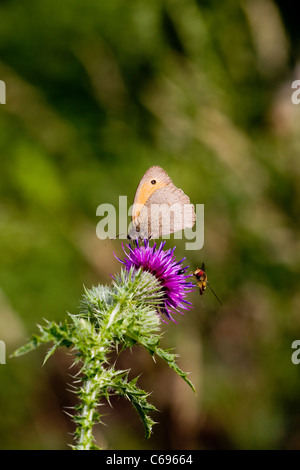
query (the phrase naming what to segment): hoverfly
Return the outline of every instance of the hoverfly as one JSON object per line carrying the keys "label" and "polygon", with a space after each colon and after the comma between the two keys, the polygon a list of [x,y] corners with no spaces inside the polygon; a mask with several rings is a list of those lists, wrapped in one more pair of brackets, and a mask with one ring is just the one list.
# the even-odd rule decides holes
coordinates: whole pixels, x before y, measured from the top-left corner
{"label": "hoverfly", "polygon": [[221,301],[219,299],[211,287],[208,281],[207,275],[205,271],[205,265],[203,262],[201,268],[202,269],[198,268],[192,273],[195,278],[196,278],[196,282],[199,288],[199,291],[200,295],[203,295],[207,285],[208,285],[210,289],[217,299],[220,304],[222,305]]}

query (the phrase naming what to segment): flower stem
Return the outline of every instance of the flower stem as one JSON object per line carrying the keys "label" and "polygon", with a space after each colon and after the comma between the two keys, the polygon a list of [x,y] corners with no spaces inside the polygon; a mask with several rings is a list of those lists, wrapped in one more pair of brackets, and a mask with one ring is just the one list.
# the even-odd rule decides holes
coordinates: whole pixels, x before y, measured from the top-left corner
{"label": "flower stem", "polygon": [[[78,450],[90,450],[93,442],[93,436],[92,432],[93,422],[92,418],[93,414],[93,410],[85,404],[83,408],[82,415],[81,414],[82,420],[82,424],[80,432],[80,436],[76,448]],[[90,394],[91,385],[93,380],[88,380],[84,387],[86,395],[92,398],[96,395],[94,394]]]}
{"label": "flower stem", "polygon": [[[77,425],[76,433],[77,439],[77,444],[75,447],[76,450],[90,450],[95,448],[93,433],[93,426],[99,419],[99,415],[97,412],[97,407],[99,404],[99,391],[101,391],[102,385],[102,371],[94,373],[90,370],[89,378],[84,377],[82,386],[78,392],[82,404],[77,407],[78,413],[74,419]],[[101,367],[98,364],[97,368]]]}

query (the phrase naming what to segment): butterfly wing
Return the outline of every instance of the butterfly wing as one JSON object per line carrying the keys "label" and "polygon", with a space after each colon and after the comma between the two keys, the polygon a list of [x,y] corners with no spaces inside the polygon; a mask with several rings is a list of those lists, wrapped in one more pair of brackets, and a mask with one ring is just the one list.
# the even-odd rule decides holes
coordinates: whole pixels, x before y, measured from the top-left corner
{"label": "butterfly wing", "polygon": [[194,207],[190,202],[189,198],[185,195],[183,191],[175,186],[165,170],[158,166],[153,166],[148,169],[141,180],[136,191],[134,201],[132,213],[132,222],[128,237],[141,239],[152,238],[157,238],[187,228],[192,228],[195,222],[196,218]]}
{"label": "butterfly wing", "polygon": [[[171,179],[163,169],[159,167],[151,167],[145,174],[140,183],[137,189],[134,204],[132,229],[129,234],[129,238],[138,238],[142,239],[149,238],[157,238],[188,228],[192,228],[195,222],[196,218],[194,207],[185,193],[174,185]],[[155,180],[155,190],[150,186]]]}
{"label": "butterfly wing", "polygon": [[138,186],[135,194],[133,207],[132,214],[132,220],[135,226],[135,221],[139,216],[142,209],[151,196],[158,190],[166,186],[171,183],[172,185],[172,180],[168,175],[165,170],[158,166],[151,166],[144,175],[140,182]]}
{"label": "butterfly wing", "polygon": [[186,194],[180,189],[176,187],[172,183],[152,194],[146,203],[142,211],[147,211],[148,215],[148,229],[152,238],[157,238],[188,228],[192,228],[195,222],[196,218],[194,207],[190,202],[190,200]]}

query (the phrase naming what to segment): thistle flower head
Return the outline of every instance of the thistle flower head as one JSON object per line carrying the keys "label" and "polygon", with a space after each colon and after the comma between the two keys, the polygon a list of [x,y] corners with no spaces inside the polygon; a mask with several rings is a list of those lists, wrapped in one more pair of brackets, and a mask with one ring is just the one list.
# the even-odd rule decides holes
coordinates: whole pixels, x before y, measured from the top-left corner
{"label": "thistle flower head", "polygon": [[186,310],[190,309],[192,304],[185,300],[186,294],[194,289],[194,284],[185,280],[192,276],[185,274],[189,266],[183,267],[182,262],[186,259],[184,258],[177,262],[174,254],[175,246],[173,249],[163,250],[166,242],[162,242],[158,249],[155,242],[151,248],[147,239],[142,242],[136,241],[134,246],[127,244],[128,252],[123,248],[125,255],[124,260],[117,258],[125,267],[128,272],[132,267],[138,270],[141,268],[155,276],[159,281],[162,290],[164,294],[161,306],[158,307],[158,313],[164,315],[169,319],[174,320],[171,314],[177,312],[184,313],[180,310]]}

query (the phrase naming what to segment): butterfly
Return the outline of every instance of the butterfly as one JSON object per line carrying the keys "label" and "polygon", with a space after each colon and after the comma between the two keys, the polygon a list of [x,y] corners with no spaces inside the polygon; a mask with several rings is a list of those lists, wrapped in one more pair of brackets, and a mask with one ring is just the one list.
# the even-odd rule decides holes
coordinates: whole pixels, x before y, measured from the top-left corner
{"label": "butterfly", "polygon": [[162,237],[186,228],[191,228],[195,225],[196,216],[193,204],[191,204],[188,196],[180,189],[175,186],[165,170],[158,166],[152,166],[146,172],[142,178],[138,186],[135,194],[132,212],[132,220],[128,234],[128,239],[153,239]]}

